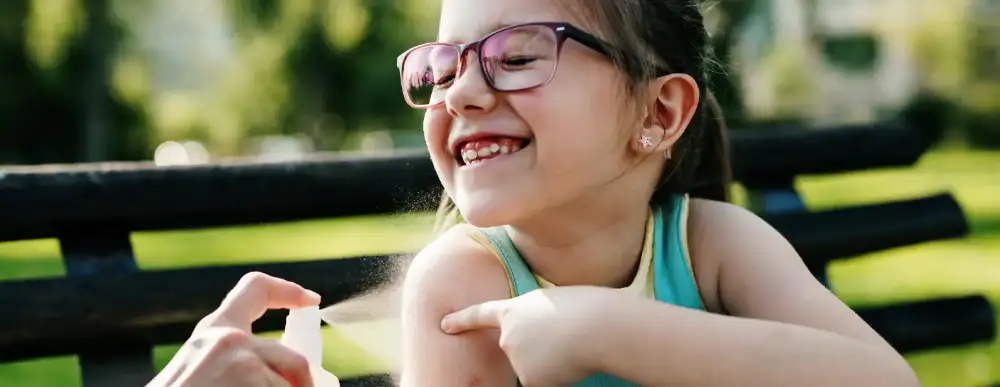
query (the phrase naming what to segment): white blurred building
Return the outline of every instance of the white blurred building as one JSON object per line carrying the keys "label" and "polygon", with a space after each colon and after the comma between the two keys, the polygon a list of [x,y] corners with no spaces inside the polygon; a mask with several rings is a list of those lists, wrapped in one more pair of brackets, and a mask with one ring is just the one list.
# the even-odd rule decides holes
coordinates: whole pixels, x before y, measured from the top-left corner
{"label": "white blurred building", "polygon": [[200,91],[214,87],[213,82],[231,61],[235,53],[232,27],[221,0],[151,0],[149,10],[135,28],[138,41],[150,64],[150,82],[153,95],[182,90]]}
{"label": "white blurred building", "polygon": [[[921,85],[922,75],[912,49],[912,34],[921,21],[936,17],[932,13],[944,3],[960,7],[964,0],[757,0],[756,10],[747,24],[738,49],[734,50],[743,80],[747,106],[752,115],[765,117],[787,112],[789,104],[803,118],[819,123],[867,122],[876,119],[881,112],[894,110],[908,101]],[[823,41],[832,39],[855,42],[854,48],[873,48],[874,62],[870,68],[853,68],[842,63],[833,63],[823,58]],[[781,52],[778,64],[761,60],[776,52]],[[794,87],[800,94],[789,92],[789,84],[798,86]]]}

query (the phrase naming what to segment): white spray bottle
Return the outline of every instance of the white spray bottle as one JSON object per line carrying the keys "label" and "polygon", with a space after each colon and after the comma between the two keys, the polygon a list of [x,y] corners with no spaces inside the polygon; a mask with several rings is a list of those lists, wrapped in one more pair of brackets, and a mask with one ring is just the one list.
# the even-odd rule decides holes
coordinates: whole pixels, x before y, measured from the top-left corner
{"label": "white spray bottle", "polygon": [[281,343],[301,354],[307,359],[310,367],[310,372],[315,387],[340,387],[339,378],[322,368],[322,339],[320,333],[321,320],[319,314],[319,306],[312,306],[289,311],[286,321],[285,329],[281,339]]}

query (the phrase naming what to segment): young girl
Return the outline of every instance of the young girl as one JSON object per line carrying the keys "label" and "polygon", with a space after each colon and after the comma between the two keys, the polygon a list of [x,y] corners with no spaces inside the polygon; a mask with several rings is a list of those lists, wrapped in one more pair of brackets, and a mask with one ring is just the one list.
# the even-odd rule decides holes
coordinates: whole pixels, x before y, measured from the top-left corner
{"label": "young girl", "polygon": [[403,286],[403,386],[769,386],[916,386],[920,384],[902,357],[813,277],[785,239],[755,215],[726,202],[727,171],[722,128],[708,90],[709,40],[694,0],[443,0],[438,41],[415,47],[398,58],[405,99],[413,108],[425,109],[424,134],[438,176],[464,222],[448,228],[413,260]]}

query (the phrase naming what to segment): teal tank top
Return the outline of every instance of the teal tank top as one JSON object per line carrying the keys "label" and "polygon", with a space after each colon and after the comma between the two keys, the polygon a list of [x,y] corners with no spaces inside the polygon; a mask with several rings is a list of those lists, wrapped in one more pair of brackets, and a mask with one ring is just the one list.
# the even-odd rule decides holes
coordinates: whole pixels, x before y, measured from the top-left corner
{"label": "teal tank top", "polygon": [[[652,265],[654,294],[657,301],[693,309],[704,309],[689,263],[686,246],[686,230],[688,202],[688,196],[674,195],[665,204],[652,207],[652,214],[654,221],[653,261]],[[507,271],[514,297],[539,289],[540,285],[512,242],[504,227],[494,227],[480,230],[498,254]],[[594,375],[572,386],[574,387],[629,387],[638,385],[614,376],[602,373]]]}

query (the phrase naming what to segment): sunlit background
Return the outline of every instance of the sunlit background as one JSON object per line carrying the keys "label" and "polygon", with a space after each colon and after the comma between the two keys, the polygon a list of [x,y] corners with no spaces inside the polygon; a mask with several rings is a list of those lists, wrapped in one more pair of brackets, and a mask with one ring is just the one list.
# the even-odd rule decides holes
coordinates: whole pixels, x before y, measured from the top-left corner
{"label": "sunlit background", "polygon": [[[228,157],[251,157],[290,162],[313,152],[366,151],[423,147],[419,115],[407,107],[400,94],[395,59],[404,49],[435,37],[439,0],[6,0],[0,7],[0,165],[143,160],[165,166],[209,163]],[[798,186],[811,210],[887,201],[945,191],[955,194],[968,216],[973,232],[968,238],[897,249],[835,264],[831,271],[833,289],[846,301],[858,306],[947,295],[985,293],[1000,301],[1000,199],[992,196],[1000,191],[1000,0],[718,0],[705,7],[719,56],[730,76],[715,86],[733,129],[767,130],[767,123],[789,123],[812,127],[877,121],[911,108],[930,109],[948,120],[936,146],[913,167],[799,179]],[[369,217],[199,231],[140,233],[132,237],[141,267],[149,269],[416,251],[429,239],[432,219],[428,213],[395,217]],[[988,343],[907,355],[927,387],[986,386],[1000,381],[1000,344]],[[326,331],[326,367],[343,377],[385,369],[384,355],[365,350],[359,342],[383,338],[381,326],[361,325]],[[0,244],[0,280],[63,275],[58,244],[54,239]],[[70,357],[0,365],[1,386],[80,386],[76,360]],[[176,347],[158,348],[157,362],[162,365]]]}

